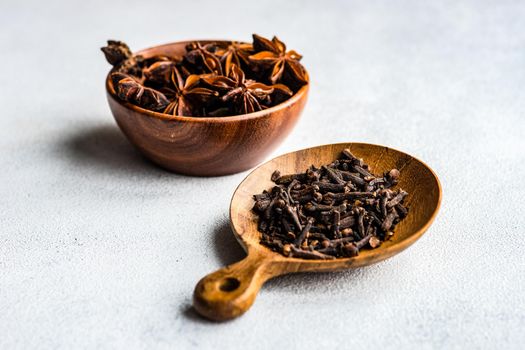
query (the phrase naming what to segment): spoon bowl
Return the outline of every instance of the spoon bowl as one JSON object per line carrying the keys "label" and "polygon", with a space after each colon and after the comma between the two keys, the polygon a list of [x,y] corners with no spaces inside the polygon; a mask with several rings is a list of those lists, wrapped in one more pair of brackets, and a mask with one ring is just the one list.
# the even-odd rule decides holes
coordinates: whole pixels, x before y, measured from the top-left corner
{"label": "spoon bowl", "polygon": [[[383,146],[361,143],[342,143],[319,146],[285,154],[269,161],[258,167],[244,179],[235,192],[231,201],[230,212],[231,227],[236,238],[248,254],[243,260],[204,277],[196,286],[194,294],[194,307],[202,315],[213,320],[227,320],[241,315],[252,305],[259,290],[265,281],[273,277],[289,273],[313,271],[333,271],[370,265],[388,258],[404,250],[416,241],[430,226],[438,211],[442,195],[440,183],[434,172],[423,162],[405,153]],[[328,260],[310,260],[286,257],[260,244],[260,234],[257,228],[257,216],[252,210],[254,202],[253,195],[269,189],[274,185],[270,178],[274,170],[278,169],[282,174],[303,172],[312,164],[318,166],[329,163],[338,158],[344,148],[349,148],[352,153],[365,161],[373,172],[379,174],[394,168],[401,170],[397,188],[402,188],[409,193],[404,202],[409,209],[409,215],[397,225],[393,237],[374,249],[362,249],[357,257]]]}

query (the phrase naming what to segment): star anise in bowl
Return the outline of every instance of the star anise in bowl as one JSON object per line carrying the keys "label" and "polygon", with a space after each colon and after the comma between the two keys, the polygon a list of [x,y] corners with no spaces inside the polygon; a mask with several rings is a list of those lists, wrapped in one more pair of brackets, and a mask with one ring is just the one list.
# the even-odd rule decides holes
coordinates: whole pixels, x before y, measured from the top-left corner
{"label": "star anise in bowl", "polygon": [[186,43],[184,52],[173,54],[162,54],[147,56],[133,53],[126,44],[120,41],[108,41],[108,45],[102,48],[107,60],[113,67],[110,81],[117,97],[121,100],[147,110],[174,116],[195,117],[215,117],[247,114],[271,108],[287,100],[308,83],[308,76],[300,61],[302,56],[295,51],[286,49],[286,45],[276,37],[270,40],[254,34],[253,43],[218,41],[197,41]]}
{"label": "star anise in bowl", "polygon": [[125,43],[111,40],[103,50],[112,67],[106,78],[106,92],[110,109],[119,127],[128,139],[139,151],[153,162],[168,170],[189,175],[210,176],[231,174],[254,167],[267,157],[290,133],[299,119],[307,100],[309,88],[307,73],[299,62],[300,56],[287,48],[276,38],[269,40],[254,35],[253,43],[210,40],[176,42],[152,47],[133,53]]}

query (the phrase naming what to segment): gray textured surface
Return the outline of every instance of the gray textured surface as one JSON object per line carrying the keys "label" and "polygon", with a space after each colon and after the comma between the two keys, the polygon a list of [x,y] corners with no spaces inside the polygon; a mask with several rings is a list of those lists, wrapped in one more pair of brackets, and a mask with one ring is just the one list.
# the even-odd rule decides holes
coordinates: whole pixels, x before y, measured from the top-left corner
{"label": "gray textured surface", "polygon": [[[322,347],[351,348],[517,348],[525,342],[524,178],[525,174],[525,4],[519,1],[435,2],[348,1],[270,2],[167,1],[156,5],[130,1],[24,2],[2,0],[0,7],[0,104],[2,108],[0,119],[0,348],[225,348],[306,348],[315,343]],[[246,174],[206,179],[177,176],[154,167],[137,155],[118,131],[105,101],[103,82],[108,67],[98,49],[108,37],[126,40],[135,49],[182,39],[216,37],[247,39],[253,31],[267,36],[276,33],[302,55],[312,78],[311,96],[299,125],[274,155],[323,142],[362,141],[383,144],[406,151],[426,161],[439,174],[444,190],[443,207],[434,225],[418,243],[401,255],[374,266],[342,273],[292,276],[275,279],[264,287],[252,309],[244,317],[225,324],[212,324],[198,318],[190,308],[193,286],[204,275],[243,256],[228,227],[228,206],[231,193]]]}

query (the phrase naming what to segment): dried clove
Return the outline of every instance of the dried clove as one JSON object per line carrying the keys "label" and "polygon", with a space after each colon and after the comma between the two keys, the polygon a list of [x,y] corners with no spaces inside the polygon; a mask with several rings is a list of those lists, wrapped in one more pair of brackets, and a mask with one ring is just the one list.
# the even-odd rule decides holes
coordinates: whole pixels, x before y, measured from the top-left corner
{"label": "dried clove", "polygon": [[341,158],[319,168],[311,166],[304,173],[288,174],[283,175],[277,170],[271,175],[271,179],[276,185],[269,191],[254,195],[254,211],[259,217],[258,229],[261,233],[260,243],[286,256],[307,259],[329,259],[357,256],[360,250],[367,247],[371,249],[379,247],[383,241],[391,237],[397,224],[408,215],[408,208],[403,204],[408,194],[404,191],[391,189],[399,181],[400,173],[395,168],[380,176],[374,175],[367,164],[347,150],[343,150]]}

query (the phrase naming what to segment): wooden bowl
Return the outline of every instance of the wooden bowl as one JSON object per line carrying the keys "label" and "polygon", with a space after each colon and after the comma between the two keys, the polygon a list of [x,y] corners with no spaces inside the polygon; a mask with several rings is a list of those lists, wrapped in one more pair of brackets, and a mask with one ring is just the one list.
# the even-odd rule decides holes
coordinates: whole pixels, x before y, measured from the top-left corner
{"label": "wooden bowl", "polygon": [[[194,291],[194,307],[201,314],[210,319],[220,321],[234,318],[246,312],[253,303],[258,292],[266,280],[284,274],[302,272],[334,271],[371,265],[400,253],[418,240],[430,226],[437,214],[441,202],[442,194],[441,186],[437,176],[425,163],[405,153],[384,146],[361,143],[343,143],[325,145],[301,150],[283,155],[268,161],[251,172],[236,189],[231,202],[230,217],[233,233],[247,253],[247,257],[243,260],[212,273],[200,280]],[[374,173],[380,174],[393,168],[400,170],[399,182],[396,188],[402,188],[409,193],[405,201],[409,209],[408,216],[396,226],[393,238],[382,243],[377,249],[364,249],[355,257],[330,260],[308,260],[284,256],[260,244],[260,234],[257,228],[258,219],[252,209],[254,203],[252,195],[272,188],[274,184],[270,179],[273,171],[277,169],[284,174],[303,172],[312,164],[318,166],[329,163],[336,159],[344,148],[349,148],[352,153],[366,162]]]}
{"label": "wooden bowl", "polygon": [[[237,173],[256,166],[285,139],[297,122],[306,102],[309,88],[309,83],[304,86],[288,100],[276,106],[254,113],[225,117],[196,117],[174,116],[150,111],[118,99],[110,78],[110,71],[106,79],[107,98],[113,115],[119,127],[133,145],[150,160],[164,168],[182,174],[201,176],[216,176]],[[189,41],[161,45],[137,52],[146,58],[157,55],[182,56]]]}

